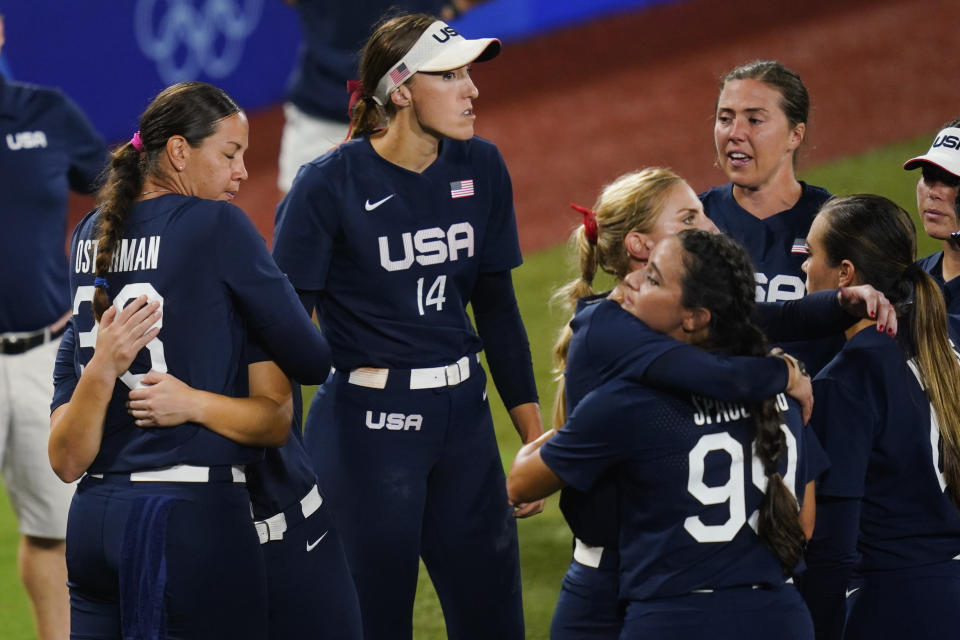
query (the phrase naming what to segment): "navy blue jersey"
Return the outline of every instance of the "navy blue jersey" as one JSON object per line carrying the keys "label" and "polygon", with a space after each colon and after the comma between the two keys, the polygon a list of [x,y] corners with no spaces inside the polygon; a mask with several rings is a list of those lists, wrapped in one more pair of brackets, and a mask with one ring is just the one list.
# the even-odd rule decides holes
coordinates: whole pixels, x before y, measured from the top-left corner
{"label": "navy blue jersey", "polygon": [[5,81],[0,77],[0,212],[5,228],[0,237],[0,252],[4,283],[0,291],[0,332],[37,330],[52,324],[66,312],[70,304],[64,243],[67,220],[67,202],[69,189],[88,194],[94,190],[96,178],[107,162],[107,150],[102,139],[75,104],[58,90]]}
{"label": "navy blue jersey", "polygon": [[319,304],[319,322],[332,348],[335,367],[344,370],[367,366],[407,369],[449,363],[481,349],[481,342],[464,310],[480,273],[506,271],[521,264],[509,175],[496,146],[477,137],[465,142],[443,139],[438,157],[422,174],[407,170],[380,157],[366,138],[346,143],[302,167],[291,189],[278,207],[273,254],[298,291],[323,291]]}
{"label": "navy blue jersey", "polygon": [[956,315],[960,313],[960,278],[955,278],[948,282],[944,281],[942,268],[943,252],[941,251],[929,256],[922,258],[917,261],[921,268],[929,274],[930,274],[940,287],[944,297],[948,313]]}
{"label": "navy blue jersey", "polygon": [[[709,353],[652,330],[643,322],[602,294],[577,301],[577,313],[571,322],[572,333],[565,372],[567,416],[571,414],[584,396],[604,382],[620,377],[667,389],[698,390],[705,394],[725,400],[757,400],[775,395],[786,386],[786,369],[781,361],[742,357],[724,357]],[[569,487],[561,492],[560,507],[574,535],[591,546],[614,547],[618,536],[617,489],[612,477],[595,483],[590,492],[585,494]]]}
{"label": "navy blue jersey", "polygon": [[[820,208],[832,195],[825,189],[800,182],[802,189],[801,197],[793,207],[762,220],[743,209],[734,199],[732,183],[716,186],[699,195],[706,213],[723,232],[740,242],[747,250],[755,269],[757,302],[778,302],[802,298],[806,292],[805,275],[800,268],[807,256],[806,238],[813,220]],[[778,345],[804,362],[814,374],[833,357],[843,343],[839,338],[797,342],[783,342]]]}
{"label": "navy blue jersey", "polygon": [[761,220],[744,209],[734,199],[732,183],[713,187],[699,196],[708,217],[725,233],[734,238],[746,248],[756,269],[757,291],[757,301],[775,302],[800,298],[805,294],[805,276],[800,268],[807,255],[802,248],[813,220],[823,203],[832,196],[824,189],[801,182],[802,193],[798,202],[791,208]]}
{"label": "navy blue jersey", "polygon": [[[283,511],[303,498],[317,483],[316,473],[303,444],[302,425],[303,405],[300,385],[291,380],[293,412],[290,434],[285,444],[279,447],[266,447],[263,461],[246,467],[247,486],[250,493],[252,511],[255,519],[265,519]],[[247,363],[267,361],[270,357],[255,342],[248,344]]]}
{"label": "navy blue jersey", "polygon": [[[104,437],[89,472],[126,472],[185,463],[201,465],[249,463],[262,457],[262,449],[243,446],[192,422],[172,428],[140,429],[125,408],[128,392],[148,370],[167,371],[193,388],[229,396],[246,395],[246,325],[266,340],[266,348],[283,352],[296,349],[305,357],[323,358],[325,354],[309,338],[323,342],[307,317],[292,287],[271,259],[262,238],[242,211],[227,203],[173,195],[135,203],[125,223],[124,238],[116,250],[112,268],[107,277],[114,305],[122,305],[142,294],[163,301],[162,330],[138,356],[129,370],[118,380],[106,415]],[[90,302],[93,296],[97,211],[92,211],[78,224],[71,242],[71,288],[74,294],[72,326],[78,343],[74,349],[63,343],[56,370],[53,409],[70,400],[83,366],[91,359],[96,338]],[[330,360],[316,364],[322,370]]]}
{"label": "navy blue jersey", "polygon": [[302,111],[316,117],[348,122],[346,81],[357,78],[360,51],[373,30],[373,26],[388,9],[400,4],[407,11],[437,15],[448,0],[366,0],[343,2],[332,2],[328,0],[297,0],[295,7],[299,15],[303,38],[297,62],[288,86],[288,99]]}
{"label": "navy blue jersey", "polygon": [[858,549],[862,557],[860,570],[865,572],[904,568],[950,560],[960,553],[960,514],[945,492],[938,428],[932,421],[929,401],[897,342],[868,328],[854,335],[835,358],[813,381],[816,401],[811,422],[833,464],[817,486],[820,495],[861,499],[861,510]]}
{"label": "navy blue jersey", "polygon": [[[585,492],[611,469],[616,471],[620,496],[620,596],[632,600],[680,595],[697,590],[757,584],[778,585],[785,581],[780,563],[753,531],[766,482],[760,462],[752,456],[753,425],[744,405],[722,403],[697,396],[668,394],[619,380],[602,385],[583,399],[565,426],[540,448],[543,461],[566,483]],[[801,498],[806,484],[826,464],[812,431],[802,426],[797,405],[782,395],[777,397],[789,450],[779,467],[790,489]]]}

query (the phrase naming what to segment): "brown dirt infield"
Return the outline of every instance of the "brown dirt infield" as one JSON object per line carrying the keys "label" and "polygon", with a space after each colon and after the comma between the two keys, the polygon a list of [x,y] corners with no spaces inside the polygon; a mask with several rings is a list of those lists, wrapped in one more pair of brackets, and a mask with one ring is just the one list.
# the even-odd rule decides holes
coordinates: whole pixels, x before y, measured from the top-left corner
{"label": "brown dirt infield", "polygon": [[[615,16],[506,47],[496,61],[475,66],[474,75],[480,90],[478,133],[499,145],[511,172],[523,251],[530,252],[562,241],[577,220],[567,203],[592,204],[601,186],[622,173],[642,166],[661,165],[673,167],[699,191],[725,179],[712,165],[712,111],[720,75],[734,66],[756,58],[777,58],[799,72],[810,90],[813,108],[802,165],[809,166],[933,131],[945,121],[960,114],[960,85],[951,65],[960,52],[960,3],[931,0],[812,0],[808,1],[692,0],[639,13]],[[251,145],[247,161],[250,179],[235,202],[251,215],[264,237],[271,238],[274,207],[279,198],[275,183],[282,114],[279,107],[251,114]],[[72,201],[70,229],[91,200],[77,197]]]}

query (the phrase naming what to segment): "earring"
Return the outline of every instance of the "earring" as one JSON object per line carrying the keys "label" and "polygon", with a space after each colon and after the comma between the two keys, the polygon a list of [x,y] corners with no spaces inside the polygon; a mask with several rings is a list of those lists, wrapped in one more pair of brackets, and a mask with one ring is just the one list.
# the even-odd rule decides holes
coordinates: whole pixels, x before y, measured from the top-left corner
{"label": "earring", "polygon": [[178,171],[182,171],[184,168],[184,166],[182,165],[180,166],[178,166],[177,169]]}

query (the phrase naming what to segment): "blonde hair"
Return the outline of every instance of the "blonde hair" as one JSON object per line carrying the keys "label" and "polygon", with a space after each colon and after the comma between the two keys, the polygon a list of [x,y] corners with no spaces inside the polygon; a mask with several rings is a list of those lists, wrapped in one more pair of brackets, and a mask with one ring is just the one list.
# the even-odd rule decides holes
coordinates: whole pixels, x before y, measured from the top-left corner
{"label": "blonde hair", "polygon": [[[552,299],[572,311],[578,299],[594,294],[593,282],[599,268],[620,281],[630,272],[630,259],[624,244],[629,232],[651,233],[655,225],[671,189],[685,180],[668,168],[652,167],[622,175],[604,187],[593,209],[597,224],[597,237],[595,245],[588,239],[583,226],[578,226],[571,235],[570,243],[577,253],[580,273],[579,277],[561,287],[553,294]],[[554,347],[554,372],[558,385],[554,408],[554,425],[560,427],[566,420],[566,408],[564,374],[572,331],[568,322],[561,330]]]}

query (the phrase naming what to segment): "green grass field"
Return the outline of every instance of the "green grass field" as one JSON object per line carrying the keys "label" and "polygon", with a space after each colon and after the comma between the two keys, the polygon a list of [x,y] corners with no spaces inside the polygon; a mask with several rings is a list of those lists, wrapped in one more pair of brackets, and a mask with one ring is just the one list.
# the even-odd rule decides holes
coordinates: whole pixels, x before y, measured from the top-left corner
{"label": "green grass field", "polygon": [[[519,523],[527,636],[531,640],[547,639],[550,620],[562,576],[570,557],[570,537],[553,497],[544,513]],[[527,256],[524,264],[514,275],[520,305],[532,346],[534,363],[545,419],[549,421],[554,390],[551,374],[550,352],[556,331],[567,318],[562,311],[548,307],[548,298],[556,287],[574,276],[574,263],[566,246]],[[904,172],[900,167],[905,159],[926,151],[930,135],[802,172],[802,178],[810,183],[823,186],[835,194],[868,192],[887,196],[915,215],[915,188],[918,172]],[[15,555],[17,536],[15,522],[6,494],[3,490],[0,494],[0,637],[4,640],[24,640],[33,637],[29,605],[17,576]],[[415,615],[415,636],[424,639],[445,638],[441,610],[425,573],[421,571]],[[502,457],[506,468],[519,446],[519,441],[502,406],[495,400],[492,405]],[[918,255],[926,255],[938,249],[937,243],[924,236],[921,227]],[[490,395],[496,396],[491,382]]]}

